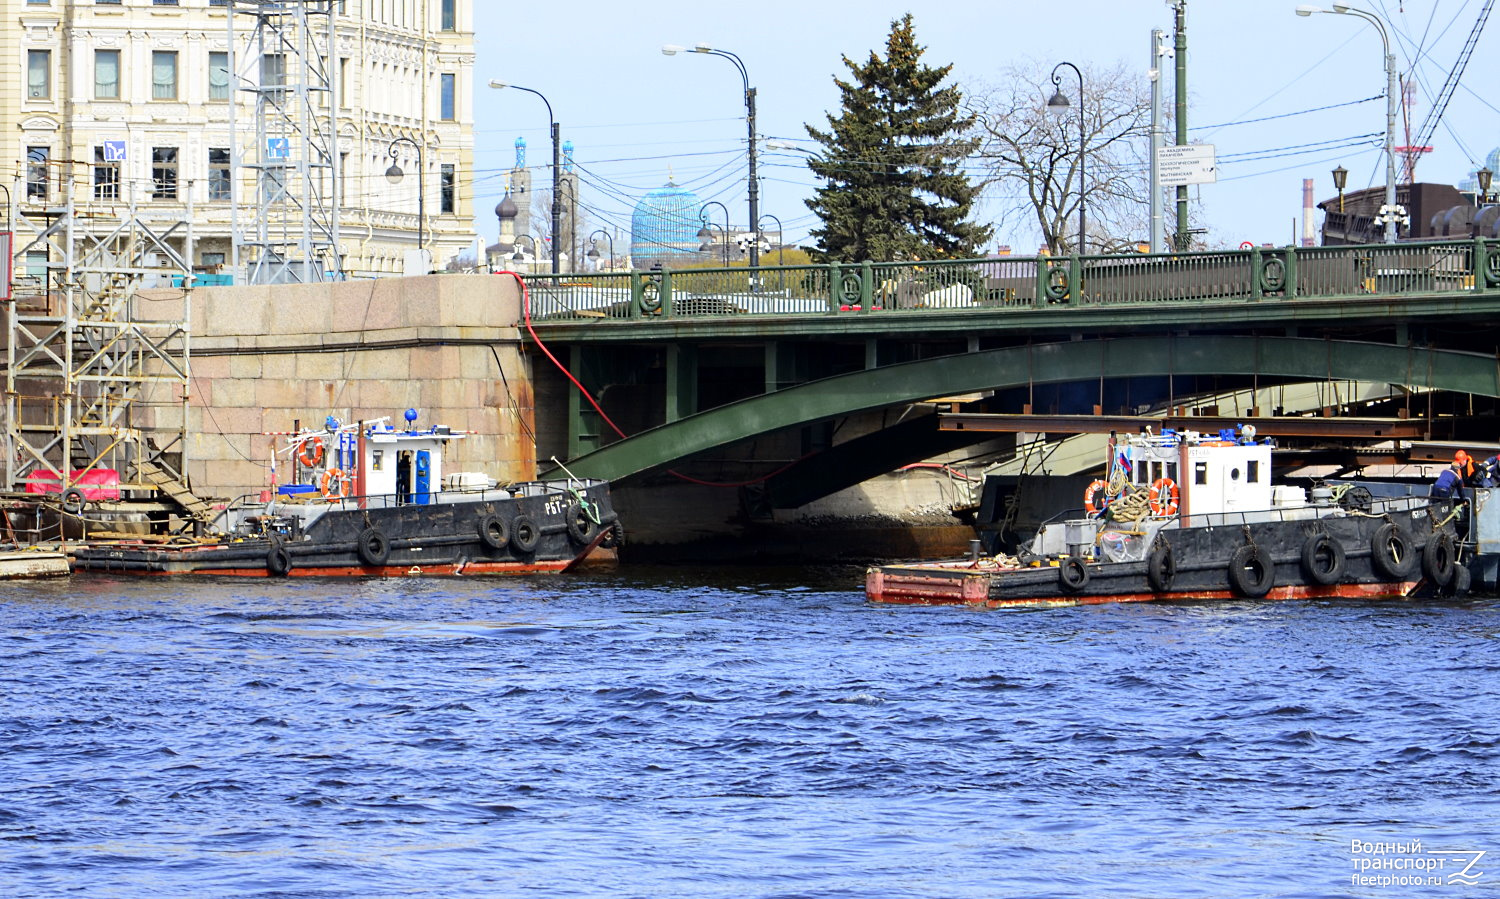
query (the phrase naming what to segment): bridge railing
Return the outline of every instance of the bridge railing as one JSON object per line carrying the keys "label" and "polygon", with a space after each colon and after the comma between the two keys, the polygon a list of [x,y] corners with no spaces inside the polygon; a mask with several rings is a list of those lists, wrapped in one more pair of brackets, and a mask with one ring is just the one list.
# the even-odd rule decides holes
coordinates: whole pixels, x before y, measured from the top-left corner
{"label": "bridge railing", "polygon": [[1042,308],[1340,298],[1500,290],[1500,240],[1475,240],[1303,248],[1282,247],[1178,254],[999,258],[878,263],[686,269],[526,276],[532,318],[557,322],[667,318],[713,318],[744,315],[884,315],[916,310],[1024,310]]}

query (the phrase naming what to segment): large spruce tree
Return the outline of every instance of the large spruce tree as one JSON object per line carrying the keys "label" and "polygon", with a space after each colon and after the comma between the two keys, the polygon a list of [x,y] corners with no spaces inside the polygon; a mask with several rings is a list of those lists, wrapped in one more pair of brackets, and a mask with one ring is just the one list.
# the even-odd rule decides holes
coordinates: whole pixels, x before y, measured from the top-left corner
{"label": "large spruce tree", "polygon": [[958,110],[962,94],[956,86],[939,87],[953,66],[935,68],[921,64],[924,48],[917,45],[910,14],[892,23],[884,59],[872,51],[864,65],[842,57],[852,76],[851,80],[834,79],[842,94],[842,112],[836,117],[829,114],[827,133],[807,125],[807,132],[825,148],[808,165],[825,183],[807,203],[823,223],[810,232],[817,242],[814,256],[822,261],[883,261],[974,256],[992,229],[967,221],[977,192],[960,167],[978,143],[964,136],[974,121]]}

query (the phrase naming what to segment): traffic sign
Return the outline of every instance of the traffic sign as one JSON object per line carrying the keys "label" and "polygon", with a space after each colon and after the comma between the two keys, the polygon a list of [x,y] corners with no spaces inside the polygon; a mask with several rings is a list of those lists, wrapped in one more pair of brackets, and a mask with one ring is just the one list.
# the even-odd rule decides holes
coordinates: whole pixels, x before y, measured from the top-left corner
{"label": "traffic sign", "polygon": [[1160,147],[1157,152],[1159,183],[1166,186],[1211,183],[1217,182],[1215,146],[1204,144],[1185,145]]}
{"label": "traffic sign", "polygon": [[126,161],[127,155],[125,140],[106,140],[102,141],[103,159],[106,162],[121,162]]}

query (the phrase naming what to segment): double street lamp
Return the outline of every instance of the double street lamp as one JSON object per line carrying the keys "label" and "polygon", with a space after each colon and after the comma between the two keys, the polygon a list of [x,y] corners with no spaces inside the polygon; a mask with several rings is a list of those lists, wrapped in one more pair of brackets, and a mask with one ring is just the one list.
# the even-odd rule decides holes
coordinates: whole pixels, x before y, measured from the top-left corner
{"label": "double street lamp", "polygon": [[1080,140],[1078,154],[1079,186],[1079,223],[1078,242],[1076,252],[1081,255],[1085,252],[1087,186],[1085,176],[1086,151],[1085,150],[1086,126],[1084,114],[1084,86],[1082,74],[1078,67],[1070,62],[1063,61],[1055,66],[1051,74],[1051,79],[1055,87],[1054,95],[1047,101],[1047,108],[1054,113],[1063,114],[1070,108],[1070,102],[1061,90],[1061,78],[1057,72],[1065,66],[1072,69],[1077,77],[1079,86],[1079,130]]}
{"label": "double street lamp", "polygon": [[[418,227],[418,249],[421,253],[425,248],[425,199],[423,185],[423,175],[424,171],[422,146],[410,137],[396,137],[390,143],[387,151],[393,162],[384,174],[390,184],[397,185],[403,180],[404,172],[396,162],[398,155],[397,146],[402,143],[410,144],[416,153],[417,161]],[[426,266],[425,256],[422,263]]]}
{"label": "double street lamp", "polygon": [[542,93],[536,90],[492,79],[488,85],[494,89],[513,89],[531,93],[541,98],[548,111],[552,149],[551,259],[551,270],[555,274],[560,272],[559,249],[561,238],[560,132],[550,103]]}
{"label": "double street lamp", "polygon": [[1373,13],[1334,2],[1331,10],[1309,5],[1297,6],[1295,11],[1298,16],[1306,17],[1316,13],[1342,14],[1353,15],[1366,21],[1375,27],[1381,36],[1384,52],[1384,64],[1387,81],[1386,95],[1387,101],[1387,119],[1384,146],[1387,161],[1385,199],[1379,218],[1384,222],[1385,243],[1395,243],[1397,239],[1397,224],[1401,214],[1396,204],[1396,164],[1394,144],[1399,89],[1395,58],[1392,52],[1388,31],[1382,19]]}
{"label": "double street lamp", "polygon": [[716,56],[730,60],[742,76],[745,103],[747,111],[748,135],[747,151],[748,159],[748,190],[749,226],[753,230],[749,264],[752,270],[759,267],[759,204],[757,171],[756,90],[750,86],[747,71],[742,61],[736,54],[700,43],[691,48],[668,44],[661,48],[662,54],[670,56],[685,51]]}

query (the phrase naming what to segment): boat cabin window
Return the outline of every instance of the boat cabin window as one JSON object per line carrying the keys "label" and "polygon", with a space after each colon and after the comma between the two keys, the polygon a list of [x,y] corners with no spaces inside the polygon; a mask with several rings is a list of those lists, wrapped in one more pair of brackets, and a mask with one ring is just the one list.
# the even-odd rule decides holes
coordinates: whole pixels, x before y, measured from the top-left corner
{"label": "boat cabin window", "polygon": [[1174,461],[1166,464],[1166,477],[1175,483],[1178,482],[1178,465]]}
{"label": "boat cabin window", "polygon": [[371,471],[382,471],[383,461],[383,450],[372,450],[371,457]]}
{"label": "boat cabin window", "polygon": [[1206,485],[1208,482],[1207,463],[1201,461],[1195,463],[1194,470],[1194,483],[1197,485]]}
{"label": "boat cabin window", "polygon": [[1251,460],[1247,462],[1247,481],[1251,483],[1255,483],[1259,482],[1259,471],[1258,460]]}
{"label": "boat cabin window", "polygon": [[1137,473],[1136,477],[1137,483],[1145,484],[1150,482],[1148,463],[1144,460],[1137,461]]}

